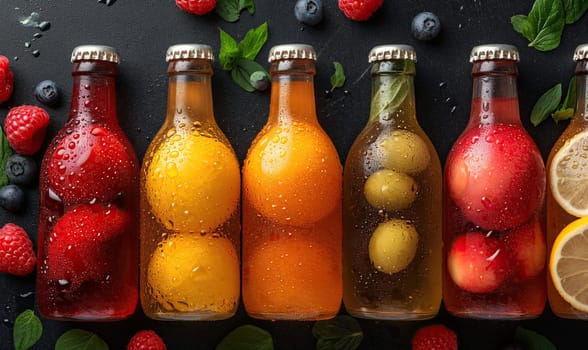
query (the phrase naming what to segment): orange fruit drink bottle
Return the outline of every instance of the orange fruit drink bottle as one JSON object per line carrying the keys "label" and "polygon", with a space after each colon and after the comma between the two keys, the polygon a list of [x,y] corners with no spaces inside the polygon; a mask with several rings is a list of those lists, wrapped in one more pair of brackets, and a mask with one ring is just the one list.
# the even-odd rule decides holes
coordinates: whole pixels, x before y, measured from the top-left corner
{"label": "orange fruit drink bottle", "polygon": [[310,45],[288,44],[273,47],[270,51],[271,96],[268,120],[249,148],[243,167],[243,279],[242,292],[245,309],[251,317],[264,319],[315,320],[334,317],[340,309],[342,292],[341,261],[342,230],[341,213],[342,168],[336,148],[318,122],[315,109],[314,82],[316,53]]}
{"label": "orange fruit drink bottle", "polygon": [[[588,247],[586,236],[586,219],[582,222],[579,218],[588,217],[588,109],[587,102],[588,44],[583,44],[576,48],[573,58],[576,63],[575,76],[568,89],[568,113],[574,113],[570,123],[552,147],[547,163],[548,189],[546,203],[548,249],[550,253],[550,273],[548,277],[548,298],[551,309],[557,316],[572,319],[588,319],[588,290],[586,289],[588,278],[586,266]],[[578,227],[572,230],[572,221]],[[578,234],[573,240],[574,233]],[[563,243],[569,240],[569,244]]]}
{"label": "orange fruit drink bottle", "polygon": [[37,304],[42,315],[52,319],[94,321],[108,321],[124,319],[135,312],[138,296],[138,218],[139,162],[131,144],[118,123],[116,108],[116,78],[119,55],[113,47],[100,45],[83,45],[75,48],[72,53],[73,71],[73,89],[68,120],[49,145],[42,162],[40,179],[38,241],[38,266],[36,286]]}
{"label": "orange fruit drink bottle", "polygon": [[412,47],[405,45],[381,45],[370,50],[369,61],[372,65],[372,94],[370,115],[366,125],[354,142],[347,156],[344,171],[343,214],[343,263],[344,303],[347,311],[357,317],[381,319],[427,319],[436,316],[441,303],[442,249],[442,196],[441,165],[435,148],[418,123],[416,116],[414,84],[416,53]]}
{"label": "orange fruit drink bottle", "polygon": [[140,239],[141,281],[140,285],[141,303],[145,314],[150,318],[166,320],[215,320],[230,318],[237,310],[240,292],[239,252],[240,244],[240,167],[233,148],[215,121],[211,85],[213,53],[210,46],[199,44],[182,44],[169,47],[167,54],[169,84],[167,113],[163,124],[146,151],[141,171],[141,234]]}
{"label": "orange fruit drink bottle", "polygon": [[524,319],[538,317],[543,311],[546,299],[546,250],[544,216],[546,177],[542,154],[520,121],[517,84],[519,54],[515,46],[501,44],[475,46],[471,53],[473,85],[471,112],[468,124],[451,148],[445,164],[444,217],[444,258],[443,303],[451,314],[462,317],[488,319]]}

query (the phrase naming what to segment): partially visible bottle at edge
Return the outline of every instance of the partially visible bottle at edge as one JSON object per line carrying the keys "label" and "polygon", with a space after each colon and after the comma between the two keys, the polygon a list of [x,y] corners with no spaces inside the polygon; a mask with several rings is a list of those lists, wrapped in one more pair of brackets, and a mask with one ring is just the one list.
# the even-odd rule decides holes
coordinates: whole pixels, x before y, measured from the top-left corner
{"label": "partially visible bottle at edge", "polygon": [[[585,193],[580,186],[586,177],[585,156],[588,133],[587,76],[588,72],[588,44],[578,45],[575,50],[573,58],[576,63],[575,74],[576,95],[575,112],[569,124],[552,147],[547,163],[547,171],[549,183],[549,189],[547,193],[547,237],[549,254],[559,233],[569,224],[581,217],[587,217]],[[581,293],[574,293],[578,309],[574,307],[562,297],[554,285],[551,275],[548,273],[548,299],[552,312],[559,317],[571,319],[588,319],[588,306],[583,296],[585,285],[578,285],[570,279],[567,286],[561,286],[571,290],[567,294],[574,290]],[[584,271],[584,265],[576,259],[578,265],[577,272]],[[583,247],[576,244],[577,249],[583,249]],[[573,264],[569,264],[570,269],[574,269]],[[567,261],[561,261],[565,265]]]}
{"label": "partially visible bottle at edge", "polygon": [[441,165],[435,148],[417,122],[413,80],[415,73],[416,53],[412,47],[405,45],[385,45],[374,47],[369,54],[369,62],[372,63],[372,96],[369,120],[349,150],[344,169],[343,221],[344,225],[343,254],[344,302],[347,312],[357,317],[383,319],[427,319],[436,316],[441,303],[442,249],[442,198]]}
{"label": "partially visible bottle at edge", "polygon": [[274,46],[270,51],[271,96],[268,121],[250,147],[243,168],[243,301],[247,312],[251,317],[265,319],[316,320],[334,317],[340,309],[342,292],[341,261],[342,230],[341,213],[342,167],[335,147],[318,122],[315,109],[314,82],[316,53],[311,46],[300,44]]}
{"label": "partially visible bottle at edge", "polygon": [[452,315],[471,318],[520,319],[537,317],[543,312],[546,298],[546,282],[545,278],[546,252],[544,221],[544,203],[546,179],[543,160],[538,148],[520,121],[516,79],[518,74],[517,63],[519,58],[517,49],[509,45],[483,45],[472,48],[470,60],[473,64],[473,95],[469,122],[449,152],[445,165],[444,222],[445,269],[443,285],[443,304]]}
{"label": "partially visible bottle at edge", "polygon": [[47,318],[96,321],[117,320],[132,315],[136,307],[138,296],[138,161],[132,146],[118,124],[116,109],[115,81],[119,56],[114,48],[100,45],[83,45],[75,48],[72,53],[73,71],[73,90],[69,119],[52,141],[43,158],[40,180],[40,193],[38,261],[36,296],[40,312]]}
{"label": "partially visible bottle at edge", "polygon": [[216,320],[231,317],[237,310],[240,292],[239,248],[240,238],[240,167],[232,147],[215,120],[211,85],[213,53],[210,46],[198,44],[182,44],[169,47],[167,53],[169,85],[166,118],[146,152],[141,171],[141,301],[144,312],[149,318],[177,320]]}

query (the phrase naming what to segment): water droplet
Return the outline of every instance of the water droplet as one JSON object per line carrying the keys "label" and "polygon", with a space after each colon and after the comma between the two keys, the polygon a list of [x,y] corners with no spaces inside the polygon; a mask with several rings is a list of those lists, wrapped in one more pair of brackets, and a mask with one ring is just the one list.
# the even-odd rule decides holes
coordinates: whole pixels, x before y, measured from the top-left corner
{"label": "water droplet", "polygon": [[40,52],[39,50],[35,50],[30,53],[35,57],[39,57],[40,56]]}
{"label": "water droplet", "polygon": [[51,23],[48,21],[42,21],[38,26],[39,30],[43,32],[49,30],[51,26]]}

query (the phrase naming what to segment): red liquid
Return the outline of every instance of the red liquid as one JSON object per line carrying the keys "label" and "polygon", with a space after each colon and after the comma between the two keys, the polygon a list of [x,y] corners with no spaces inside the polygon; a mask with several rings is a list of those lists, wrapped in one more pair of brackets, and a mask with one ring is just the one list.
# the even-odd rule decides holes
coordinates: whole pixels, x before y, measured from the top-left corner
{"label": "red liquid", "polygon": [[520,124],[518,110],[512,108],[516,99],[505,99],[496,98],[489,100],[474,99],[472,111],[480,111],[480,118],[471,122],[454,145],[448,156],[445,169],[444,220],[444,305],[453,315],[476,318],[527,318],[539,316],[543,310],[546,298],[545,263],[546,248],[545,244],[543,214],[545,187],[545,171],[540,153],[534,142]]}

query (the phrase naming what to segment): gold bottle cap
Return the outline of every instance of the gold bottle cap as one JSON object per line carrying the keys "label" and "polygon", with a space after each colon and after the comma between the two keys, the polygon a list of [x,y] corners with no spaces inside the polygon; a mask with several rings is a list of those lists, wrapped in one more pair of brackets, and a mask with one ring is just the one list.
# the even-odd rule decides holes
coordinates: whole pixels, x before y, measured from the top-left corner
{"label": "gold bottle cap", "polygon": [[397,60],[410,60],[416,63],[417,58],[415,49],[411,46],[408,45],[392,44],[390,45],[380,45],[372,48],[369,54],[368,58],[368,62],[371,63],[380,61]]}
{"label": "gold bottle cap", "polygon": [[118,64],[120,61],[120,57],[118,53],[115,48],[109,46],[101,45],[82,45],[76,47],[73,51],[71,57],[71,62],[82,60],[95,60],[100,61],[113,62]]}
{"label": "gold bottle cap", "polygon": [[271,62],[280,60],[303,59],[312,60],[316,60],[316,53],[313,47],[309,45],[303,44],[286,44],[275,46],[270,49],[268,62]]}
{"label": "gold bottle cap", "polygon": [[584,60],[588,59],[588,44],[582,44],[578,46],[577,46],[574,52],[573,59],[575,61]]}
{"label": "gold bottle cap", "polygon": [[470,56],[470,62],[482,61],[483,60],[506,60],[519,61],[519,54],[518,50],[515,46],[511,45],[503,44],[488,44],[484,45],[475,46],[472,50]]}
{"label": "gold bottle cap", "polygon": [[212,49],[209,45],[199,44],[177,44],[169,47],[166,54],[166,63],[172,60],[189,59],[203,59],[213,61],[214,59],[214,54]]}

